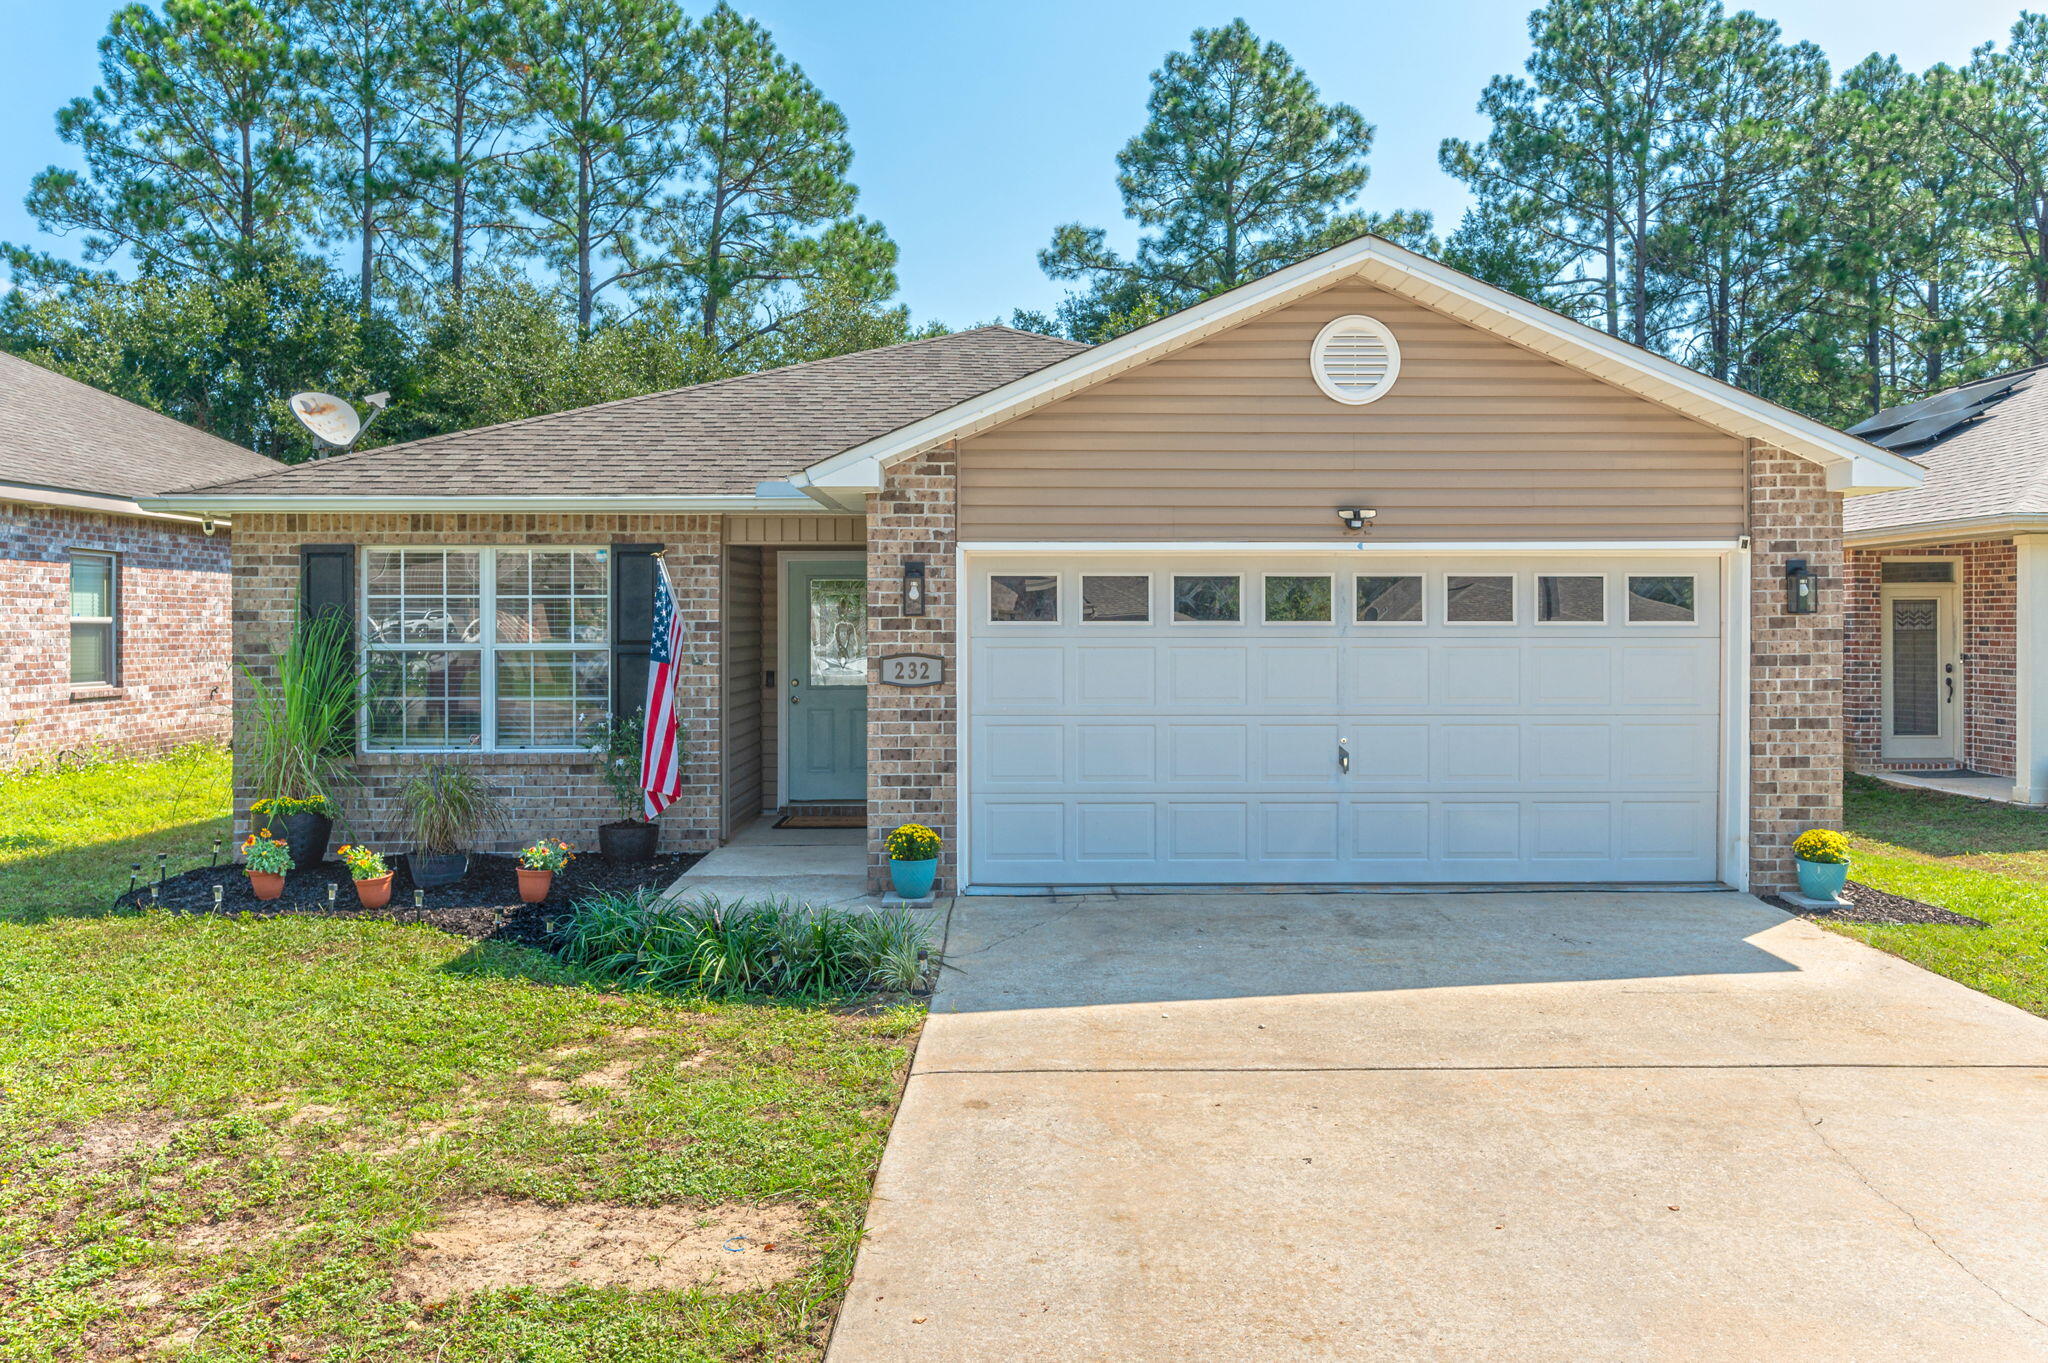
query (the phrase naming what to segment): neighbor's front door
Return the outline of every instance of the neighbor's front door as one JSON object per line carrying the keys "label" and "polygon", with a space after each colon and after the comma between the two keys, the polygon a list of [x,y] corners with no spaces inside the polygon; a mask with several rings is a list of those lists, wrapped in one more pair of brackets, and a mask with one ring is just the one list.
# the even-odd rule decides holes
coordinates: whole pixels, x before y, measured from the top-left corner
{"label": "neighbor's front door", "polygon": [[1910,562],[1883,564],[1885,579],[1880,594],[1883,628],[1882,757],[1904,761],[1960,761],[1962,666],[1959,643],[1959,600],[1951,563]]}
{"label": "neighbor's front door", "polygon": [[864,559],[790,559],[785,584],[785,728],[787,788],[783,802],[859,802],[865,799],[867,649],[865,624],[866,572]]}

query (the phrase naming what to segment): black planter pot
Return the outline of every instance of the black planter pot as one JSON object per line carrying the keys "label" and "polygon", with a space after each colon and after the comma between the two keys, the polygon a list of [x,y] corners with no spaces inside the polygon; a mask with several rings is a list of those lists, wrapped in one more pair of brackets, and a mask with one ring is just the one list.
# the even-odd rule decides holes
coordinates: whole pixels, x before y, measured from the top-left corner
{"label": "black planter pot", "polygon": [[326,860],[332,833],[332,820],[326,815],[310,812],[302,812],[285,816],[274,823],[272,831],[286,842],[295,869],[311,868]]}
{"label": "black planter pot", "polygon": [[432,889],[455,883],[465,877],[468,867],[468,856],[466,852],[442,853],[416,850],[406,854],[414,886],[421,889]]}
{"label": "black planter pot", "polygon": [[653,859],[657,851],[659,828],[655,823],[634,821],[619,821],[601,825],[599,829],[600,852],[608,861],[639,862]]}

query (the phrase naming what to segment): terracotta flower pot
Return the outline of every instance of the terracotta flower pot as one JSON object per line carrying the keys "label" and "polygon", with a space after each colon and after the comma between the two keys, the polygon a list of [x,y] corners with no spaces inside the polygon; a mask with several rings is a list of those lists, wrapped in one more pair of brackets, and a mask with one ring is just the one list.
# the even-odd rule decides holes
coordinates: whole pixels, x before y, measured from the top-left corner
{"label": "terracotta flower pot", "polygon": [[279,899],[283,892],[285,880],[283,874],[251,871],[248,876],[252,892],[257,899],[263,901],[273,901]]}
{"label": "terracotta flower pot", "polygon": [[550,891],[554,874],[552,870],[522,867],[517,868],[518,887],[522,903],[537,904],[545,900]]}
{"label": "terracotta flower pot", "polygon": [[366,909],[381,909],[387,907],[391,899],[393,874],[388,873],[381,877],[365,880],[354,880],[354,886],[362,907]]}

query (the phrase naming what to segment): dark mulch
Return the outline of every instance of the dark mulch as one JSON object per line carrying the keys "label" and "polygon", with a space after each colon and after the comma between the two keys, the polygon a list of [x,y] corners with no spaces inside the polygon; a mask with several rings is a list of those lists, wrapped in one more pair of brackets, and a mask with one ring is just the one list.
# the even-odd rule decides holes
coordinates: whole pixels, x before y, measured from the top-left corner
{"label": "dark mulch", "polygon": [[[427,923],[455,935],[545,948],[551,944],[547,921],[562,918],[573,901],[600,890],[630,891],[646,886],[664,888],[700,858],[695,854],[662,856],[644,863],[614,863],[597,854],[577,856],[555,879],[549,898],[539,906],[521,903],[517,889],[516,858],[506,855],[472,853],[469,872],[459,883],[422,891],[423,907],[414,907],[415,888],[404,857],[389,858],[395,870],[391,906],[381,910],[363,910],[342,863],[330,861],[289,873],[282,898],[269,902],[257,900],[239,863],[190,871],[163,881],[153,902],[176,911],[270,916],[288,913],[329,915],[328,888],[334,886],[333,918]],[[118,900],[118,906],[144,907],[153,903],[149,887]],[[216,885],[223,891],[218,911],[213,898]]]}
{"label": "dark mulch", "polygon": [[1914,925],[1931,924],[1979,927],[1989,926],[1981,920],[1853,881],[1845,884],[1844,897],[1850,902],[1847,906],[1821,911],[1797,908],[1781,898],[1772,896],[1771,903],[1789,912],[1813,919],[1873,925]]}

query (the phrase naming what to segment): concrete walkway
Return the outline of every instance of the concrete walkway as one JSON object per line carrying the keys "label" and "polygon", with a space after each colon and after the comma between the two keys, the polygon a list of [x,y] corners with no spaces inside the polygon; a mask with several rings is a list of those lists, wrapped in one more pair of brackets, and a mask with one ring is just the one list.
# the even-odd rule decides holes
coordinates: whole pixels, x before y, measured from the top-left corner
{"label": "concrete walkway", "polygon": [[818,905],[868,903],[865,829],[775,829],[772,819],[765,817],[737,831],[728,844],[709,853],[669,887],[668,895],[710,894],[727,901],[783,898]]}
{"label": "concrete walkway", "polygon": [[1471,1360],[2048,1360],[2048,1023],[1735,894],[1503,894],[956,901],[944,979],[878,1176],[865,1241],[827,1363],[1328,1359]]}
{"label": "concrete walkway", "polygon": [[1968,772],[1958,775],[1932,775],[1910,772],[1873,771],[1865,774],[1885,783],[1911,789],[1922,789],[2000,803],[2024,804],[2018,799],[2014,779]]}

